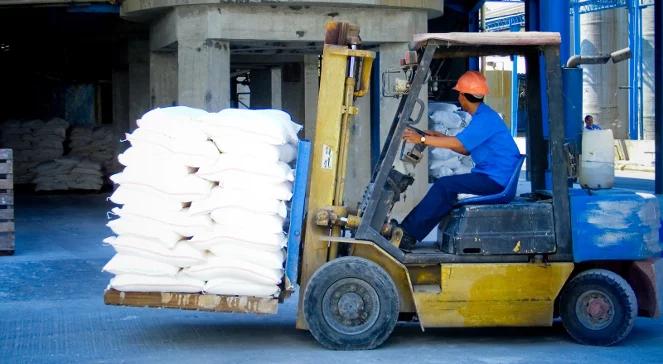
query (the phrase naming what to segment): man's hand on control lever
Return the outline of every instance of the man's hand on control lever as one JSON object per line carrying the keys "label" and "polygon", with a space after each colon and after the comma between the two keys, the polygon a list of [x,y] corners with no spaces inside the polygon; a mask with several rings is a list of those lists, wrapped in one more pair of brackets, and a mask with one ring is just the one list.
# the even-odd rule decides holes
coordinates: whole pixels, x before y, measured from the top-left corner
{"label": "man's hand on control lever", "polygon": [[439,132],[432,130],[425,130],[426,134],[432,136],[446,136],[446,135],[440,132]]}
{"label": "man's hand on control lever", "polygon": [[409,127],[407,127],[404,131],[403,136],[402,138],[406,141],[413,144],[420,144],[421,142],[421,137],[429,135],[425,131],[423,136],[420,132],[413,129]]}
{"label": "man's hand on control lever", "polygon": [[420,130],[414,127],[408,126],[405,130],[403,135],[403,139],[411,143],[421,143],[421,137],[423,136],[428,137],[432,136],[437,137],[442,136],[446,136],[445,134],[432,130]]}
{"label": "man's hand on control lever", "polygon": [[[455,137],[446,135],[442,133],[431,130],[422,131],[418,129],[408,126],[404,131],[402,138],[410,143],[417,144],[425,144],[430,147],[445,148],[450,149],[458,153],[465,155],[469,155],[469,153],[461,142]],[[422,136],[426,138],[422,142]]]}

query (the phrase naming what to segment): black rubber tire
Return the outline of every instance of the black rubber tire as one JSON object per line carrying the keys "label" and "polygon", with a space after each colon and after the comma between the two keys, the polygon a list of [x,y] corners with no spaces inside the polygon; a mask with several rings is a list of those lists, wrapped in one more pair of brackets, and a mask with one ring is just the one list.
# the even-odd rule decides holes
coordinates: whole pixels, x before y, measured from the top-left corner
{"label": "black rubber tire", "polygon": [[[324,265],[313,274],[304,293],[304,317],[314,338],[324,347],[334,350],[364,350],[376,348],[389,337],[397,322],[399,311],[399,300],[396,288],[390,276],[378,265],[366,259],[357,257],[342,257],[329,262]],[[357,324],[345,325],[351,320],[358,320]],[[356,330],[358,332],[346,332]],[[341,313],[342,309],[346,316]]]}
{"label": "black rubber tire", "polygon": [[[630,285],[620,276],[613,272],[601,269],[591,269],[579,274],[566,284],[560,298],[560,313],[564,327],[571,337],[580,343],[587,345],[606,346],[614,345],[624,340],[632,330],[638,310],[636,296]],[[599,319],[597,324],[593,325],[591,314],[582,312],[584,298],[592,296],[608,308],[606,315],[612,316],[602,322]]]}

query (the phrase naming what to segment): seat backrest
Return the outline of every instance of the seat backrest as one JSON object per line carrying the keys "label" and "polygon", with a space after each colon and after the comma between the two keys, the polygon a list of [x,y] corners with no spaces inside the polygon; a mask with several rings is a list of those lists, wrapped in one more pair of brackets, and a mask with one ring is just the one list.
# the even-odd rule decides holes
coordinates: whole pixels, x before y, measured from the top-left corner
{"label": "seat backrest", "polygon": [[516,195],[519,177],[522,167],[524,161],[526,156],[521,154],[519,159],[517,163],[516,162],[516,167],[508,182],[508,183],[503,192],[504,196],[507,200],[503,202],[497,202],[500,203],[507,203],[511,201]]}
{"label": "seat backrest", "polygon": [[459,206],[471,204],[498,204],[509,203],[515,196],[517,189],[520,172],[526,156],[521,154],[520,157],[508,182],[502,191],[496,194],[473,197],[459,200],[457,204]]}

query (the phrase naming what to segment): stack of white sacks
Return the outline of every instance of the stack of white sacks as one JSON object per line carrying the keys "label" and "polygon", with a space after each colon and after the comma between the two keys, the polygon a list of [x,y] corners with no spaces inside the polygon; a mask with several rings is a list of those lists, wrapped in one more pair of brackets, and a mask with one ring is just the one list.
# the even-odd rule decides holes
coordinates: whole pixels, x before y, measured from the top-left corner
{"label": "stack of white sacks", "polygon": [[23,121],[11,120],[3,123],[1,128],[0,147],[9,148],[13,149],[14,157],[14,180],[15,184],[31,183],[35,175],[34,168],[42,162],[49,161],[63,156],[63,143],[66,137],[66,131],[69,125],[66,121],[58,118],[54,118],[46,122],[39,120]]}
{"label": "stack of white sacks", "polygon": [[105,239],[118,252],[103,269],[114,274],[109,286],[120,291],[207,293],[212,294],[266,297],[278,295],[283,273],[285,239],[283,224],[287,214],[285,202],[291,198],[294,173],[289,164],[296,156],[297,133],[302,128],[291,121],[286,113],[275,110],[247,110],[227,109],[215,114],[184,107],[151,110],[138,121],[138,129],[126,137],[132,145],[118,159],[126,168],[110,178],[119,185],[110,199],[123,207],[113,209],[112,213],[120,217],[107,223],[116,235]]}
{"label": "stack of white sacks", "polygon": [[34,168],[35,176],[32,182],[35,183],[35,191],[42,191],[86,190],[93,190],[97,191],[101,189],[103,185],[103,174],[99,163],[85,159],[69,157],[62,157],[47,162],[43,162]]}
{"label": "stack of white sacks", "polygon": [[113,171],[115,163],[116,143],[114,133],[111,127],[107,126],[100,126],[96,127],[75,127],[71,130],[69,140],[70,151],[67,156],[85,158],[95,162],[100,163],[105,171]]}
{"label": "stack of white sacks", "polygon": [[[461,132],[471,122],[471,115],[452,104],[444,103],[429,103],[429,123],[431,129],[450,136],[454,136]],[[434,178],[438,178],[446,176],[470,173],[474,165],[472,158],[455,152],[445,148],[431,148],[429,156],[429,175]]]}

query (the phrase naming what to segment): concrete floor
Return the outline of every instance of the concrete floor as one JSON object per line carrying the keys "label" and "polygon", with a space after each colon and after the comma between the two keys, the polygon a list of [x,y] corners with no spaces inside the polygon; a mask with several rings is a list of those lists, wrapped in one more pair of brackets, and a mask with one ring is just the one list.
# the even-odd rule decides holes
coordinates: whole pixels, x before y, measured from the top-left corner
{"label": "concrete floor", "polygon": [[377,350],[361,352],[333,352],[322,349],[308,333],[295,330],[296,296],[282,305],[277,315],[269,316],[211,313],[104,306],[101,295],[111,275],[99,271],[114,251],[100,241],[111,233],[105,226],[105,212],[110,206],[102,195],[19,196],[16,204],[17,251],[15,256],[0,257],[0,363],[171,363],[205,363],[209,362],[236,363],[328,363],[407,362],[428,363],[566,363],[587,362],[616,363],[624,362],[663,363],[663,320],[639,319],[629,338],[617,347],[601,348],[578,345],[570,340],[558,323],[553,328],[501,329],[432,329],[423,333],[413,324],[399,325],[384,346]]}

